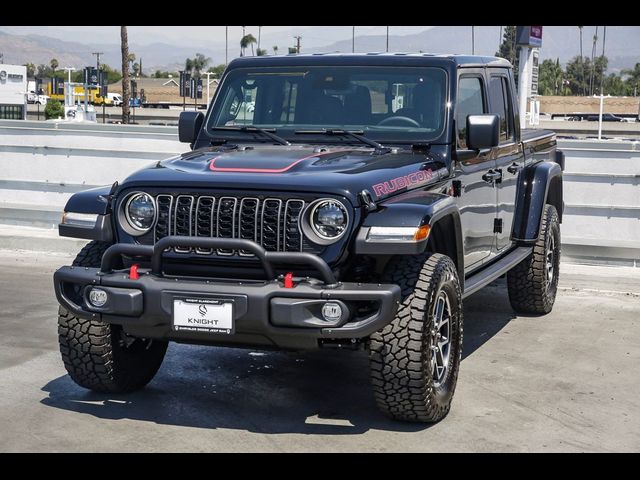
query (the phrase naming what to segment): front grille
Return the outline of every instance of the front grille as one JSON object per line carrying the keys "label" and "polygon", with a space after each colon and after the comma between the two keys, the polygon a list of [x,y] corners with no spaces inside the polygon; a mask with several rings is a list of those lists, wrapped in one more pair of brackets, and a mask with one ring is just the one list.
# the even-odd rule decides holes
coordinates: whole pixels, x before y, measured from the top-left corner
{"label": "front grille", "polygon": [[[253,197],[175,195],[159,194],[156,198],[158,218],[154,231],[155,242],[169,235],[245,239],[257,242],[268,251],[282,251],[297,252],[305,250],[305,243],[300,224],[300,218],[306,204],[303,199],[260,198]],[[210,249],[195,249],[176,247],[175,253],[195,253],[203,255],[233,256],[237,255],[251,257],[251,253],[243,250],[237,251],[226,249],[219,249],[214,252]]]}

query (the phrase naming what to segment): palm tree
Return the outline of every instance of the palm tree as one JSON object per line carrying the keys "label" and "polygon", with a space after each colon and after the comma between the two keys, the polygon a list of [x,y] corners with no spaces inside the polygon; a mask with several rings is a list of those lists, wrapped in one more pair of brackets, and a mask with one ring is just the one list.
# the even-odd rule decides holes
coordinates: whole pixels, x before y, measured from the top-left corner
{"label": "palm tree", "polygon": [[27,69],[27,76],[28,78],[32,78],[34,77],[36,72],[36,68],[35,64],[31,63],[30,63],[25,64],[25,65]]}
{"label": "palm tree", "polygon": [[130,95],[129,62],[130,56],[129,52],[127,26],[121,26],[121,49],[122,71],[122,95],[123,99],[122,106],[122,124],[129,124],[130,107],[129,105],[130,99]]}
{"label": "palm tree", "polygon": [[583,96],[585,95],[584,86],[584,75],[583,44],[583,26],[578,26],[580,34],[580,53],[581,71],[582,79],[581,81],[583,86],[582,91]]}
{"label": "palm tree", "polygon": [[134,62],[132,66],[133,74],[135,77],[139,77],[140,67],[138,62]]}
{"label": "palm tree", "polygon": [[205,70],[211,61],[211,59],[200,53],[197,53],[195,57],[191,60],[192,62],[192,69],[195,77],[199,77],[202,70]]}
{"label": "palm tree", "polygon": [[57,59],[56,58],[52,58],[50,61],[50,65],[52,72],[52,76],[55,76],[55,72],[59,65],[59,63]]}
{"label": "palm tree", "polygon": [[244,56],[244,53],[247,47],[251,46],[252,50],[252,55],[255,55],[254,49],[253,45],[257,43],[257,41],[255,37],[250,33],[248,34],[243,36],[240,43],[242,52],[242,56]]}
{"label": "palm tree", "polygon": [[275,44],[272,48],[275,56],[276,55],[278,54],[278,46],[276,45]]}

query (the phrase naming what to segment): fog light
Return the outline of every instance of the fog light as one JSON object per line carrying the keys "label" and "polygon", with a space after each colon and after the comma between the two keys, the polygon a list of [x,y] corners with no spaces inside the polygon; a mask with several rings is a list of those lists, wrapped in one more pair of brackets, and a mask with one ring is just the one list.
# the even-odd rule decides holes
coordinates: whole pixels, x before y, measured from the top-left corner
{"label": "fog light", "polygon": [[103,307],[107,303],[108,297],[107,292],[101,289],[94,288],[89,291],[89,301],[91,305],[97,308]]}
{"label": "fog light", "polygon": [[325,321],[329,322],[334,321],[339,321],[342,317],[342,307],[337,303],[331,302],[327,302],[329,303],[324,304],[322,308],[322,315]]}

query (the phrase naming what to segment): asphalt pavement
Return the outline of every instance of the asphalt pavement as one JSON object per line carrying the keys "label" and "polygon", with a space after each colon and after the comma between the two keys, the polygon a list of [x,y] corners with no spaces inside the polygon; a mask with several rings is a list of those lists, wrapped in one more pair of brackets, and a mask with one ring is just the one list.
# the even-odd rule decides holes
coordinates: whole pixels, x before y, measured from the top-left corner
{"label": "asphalt pavement", "polygon": [[160,372],[145,390],[129,395],[94,394],[76,386],[66,374],[58,353],[56,327],[57,304],[52,289],[52,271],[71,260],[69,256],[0,250],[0,452],[30,451],[151,452],[178,451],[232,452],[245,451],[339,452],[360,451],[509,451],[640,451],[640,268],[562,265],[561,286],[553,313],[542,317],[517,316],[510,308],[503,279],[465,300],[465,332],[463,360],[451,414],[435,426],[391,421],[377,411],[369,384],[366,357],[360,352],[326,351],[299,353],[264,352],[171,344]]}

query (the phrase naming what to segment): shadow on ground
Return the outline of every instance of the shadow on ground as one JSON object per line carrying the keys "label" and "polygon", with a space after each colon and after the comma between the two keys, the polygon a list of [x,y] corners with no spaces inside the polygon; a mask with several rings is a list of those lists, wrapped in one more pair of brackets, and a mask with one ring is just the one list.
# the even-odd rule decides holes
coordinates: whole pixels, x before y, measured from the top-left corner
{"label": "shadow on ground", "polygon": [[[369,383],[367,359],[363,352],[323,351],[299,353],[264,352],[171,344],[160,372],[147,388],[134,394],[114,395],[92,393],[76,386],[68,376],[59,377],[42,388],[49,395],[41,401],[48,406],[111,420],[130,419],[160,424],[212,429],[218,428],[237,429],[261,433],[290,433],[347,435],[363,433],[370,429],[411,432],[427,429],[427,425],[398,422],[388,419],[378,412]],[[465,331],[463,360],[467,359],[510,322],[515,316],[508,303],[504,281],[499,281],[465,301]]]}

